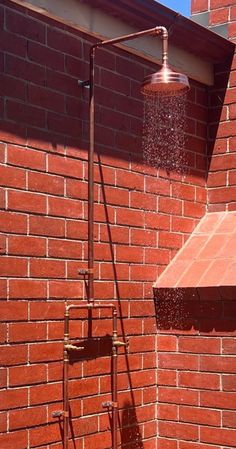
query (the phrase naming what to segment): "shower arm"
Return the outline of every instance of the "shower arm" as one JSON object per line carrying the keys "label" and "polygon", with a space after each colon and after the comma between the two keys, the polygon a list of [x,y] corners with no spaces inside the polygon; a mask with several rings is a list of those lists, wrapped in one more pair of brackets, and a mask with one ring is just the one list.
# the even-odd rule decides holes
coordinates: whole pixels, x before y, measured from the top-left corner
{"label": "shower arm", "polygon": [[158,26],[153,28],[112,39],[102,41],[95,44],[90,48],[90,71],[89,80],[80,82],[80,85],[86,87],[90,87],[89,112],[89,142],[88,165],[88,270],[79,270],[79,274],[88,276],[88,288],[87,299],[89,303],[94,303],[94,137],[95,119],[94,96],[94,84],[95,72],[94,68],[95,52],[97,48],[120,43],[124,41],[132,40],[147,35],[162,35],[162,66],[163,68],[167,67],[168,55],[168,32],[166,28],[162,26]]}

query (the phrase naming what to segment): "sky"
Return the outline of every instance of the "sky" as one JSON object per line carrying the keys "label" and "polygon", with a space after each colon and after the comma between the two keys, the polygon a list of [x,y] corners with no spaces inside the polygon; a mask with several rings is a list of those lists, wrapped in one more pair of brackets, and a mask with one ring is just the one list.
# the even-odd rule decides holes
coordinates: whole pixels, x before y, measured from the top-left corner
{"label": "sky", "polygon": [[190,15],[190,8],[191,0],[158,0],[158,2],[166,6],[175,11],[179,12],[183,15],[189,17]]}

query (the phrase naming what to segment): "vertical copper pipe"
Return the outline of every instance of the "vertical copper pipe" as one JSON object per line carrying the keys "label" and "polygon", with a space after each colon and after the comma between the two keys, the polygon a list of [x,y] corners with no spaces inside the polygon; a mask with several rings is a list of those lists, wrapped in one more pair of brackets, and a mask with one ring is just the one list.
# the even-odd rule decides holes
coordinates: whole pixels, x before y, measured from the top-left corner
{"label": "vertical copper pipe", "polygon": [[89,303],[94,301],[94,120],[95,116],[94,111],[94,67],[95,49],[93,46],[90,51],[90,89],[89,112],[89,143],[88,166],[88,301]]}
{"label": "vertical copper pipe", "polygon": [[117,345],[115,344],[117,340],[117,311],[114,307],[113,312],[113,332],[112,359],[112,449],[117,449],[117,426],[118,419],[117,386]]}
{"label": "vertical copper pipe", "polygon": [[69,311],[66,305],[64,324],[64,352],[63,375],[63,449],[68,449],[69,427],[69,394],[68,390],[69,372],[69,357],[68,353],[67,348],[69,337]]}
{"label": "vertical copper pipe", "polygon": [[94,68],[95,50],[100,47],[108,45],[112,45],[137,38],[147,35],[155,35],[162,34],[163,43],[162,54],[163,67],[167,67],[168,37],[168,33],[165,27],[162,26],[158,26],[153,28],[112,39],[101,41],[92,46],[90,50],[90,71],[89,84],[90,88],[89,111],[89,143],[88,166],[88,302],[93,304],[94,298],[94,138],[95,116],[94,89],[94,82],[95,72]]}

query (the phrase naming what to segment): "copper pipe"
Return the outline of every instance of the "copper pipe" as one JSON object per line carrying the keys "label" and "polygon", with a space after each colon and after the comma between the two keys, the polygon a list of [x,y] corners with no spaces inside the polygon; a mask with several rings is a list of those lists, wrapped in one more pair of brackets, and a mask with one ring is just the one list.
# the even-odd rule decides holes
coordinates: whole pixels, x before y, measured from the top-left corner
{"label": "copper pipe", "polygon": [[66,346],[68,345],[69,337],[69,311],[67,307],[66,307],[65,311],[64,324],[64,347],[63,370],[63,449],[68,449],[69,427],[69,397],[68,391],[69,369],[69,355]]}
{"label": "copper pipe", "polygon": [[112,447],[113,449],[117,449],[117,435],[118,413],[118,405],[117,400],[118,402],[117,391],[117,354],[118,348],[116,344],[115,344],[117,340],[117,310],[113,308],[113,321],[112,352]]}
{"label": "copper pipe", "polygon": [[94,90],[94,76],[95,50],[100,47],[117,44],[124,41],[127,41],[147,35],[157,35],[162,34],[163,47],[162,52],[162,63],[165,68],[167,65],[168,39],[168,33],[165,27],[161,26],[157,26],[146,30],[126,35],[116,38],[98,42],[91,47],[90,52],[90,74],[89,81],[82,82],[81,85],[88,86],[88,84],[90,88],[89,111],[89,142],[88,165],[88,269],[86,273],[88,276],[88,294],[87,299],[89,303],[94,303],[94,139],[95,117]]}

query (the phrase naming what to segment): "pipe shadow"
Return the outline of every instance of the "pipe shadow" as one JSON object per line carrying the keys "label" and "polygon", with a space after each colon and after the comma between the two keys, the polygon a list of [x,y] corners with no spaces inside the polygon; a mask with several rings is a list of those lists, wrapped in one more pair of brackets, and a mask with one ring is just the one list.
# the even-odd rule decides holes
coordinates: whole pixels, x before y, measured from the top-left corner
{"label": "pipe shadow", "polygon": [[142,438],[137,420],[135,409],[130,401],[125,401],[121,413],[120,431],[121,443],[121,447],[128,449],[143,449],[143,445]]}
{"label": "pipe shadow", "polygon": [[[120,321],[120,325],[122,337],[124,341],[126,341],[126,337],[124,325],[124,319],[122,309],[122,304],[120,291],[119,287],[118,276],[115,261],[115,257],[113,245],[108,211],[107,204],[106,196],[105,185],[101,161],[98,153],[98,160],[101,183],[103,202],[106,220],[107,231],[108,235],[108,241],[110,249],[112,267],[113,273],[113,277],[115,286],[116,298],[118,306],[118,318]],[[136,416],[135,411],[135,398],[132,383],[130,366],[127,347],[125,345],[124,350],[125,364],[127,368],[126,373],[127,373],[129,389],[131,401],[129,402],[125,401],[124,410],[122,413],[121,426],[120,430],[121,434],[121,441],[123,437],[123,442],[122,444],[126,445],[126,438],[123,432],[122,427],[125,422],[128,415],[131,415],[131,411],[128,412],[129,409],[132,410],[133,417]],[[140,436],[138,441],[141,441],[141,435],[138,424],[137,419],[135,420],[136,426],[136,434]],[[142,447],[140,442],[140,448]]]}

